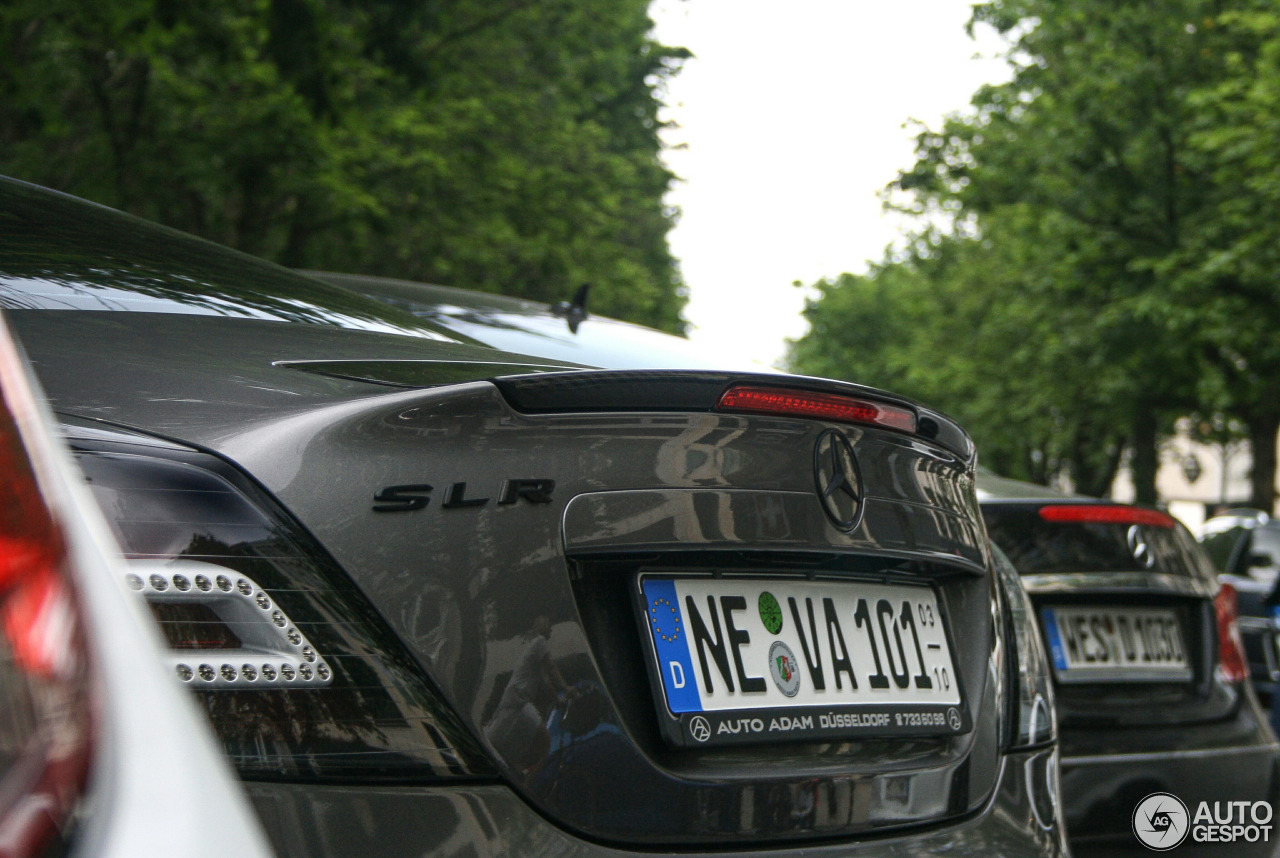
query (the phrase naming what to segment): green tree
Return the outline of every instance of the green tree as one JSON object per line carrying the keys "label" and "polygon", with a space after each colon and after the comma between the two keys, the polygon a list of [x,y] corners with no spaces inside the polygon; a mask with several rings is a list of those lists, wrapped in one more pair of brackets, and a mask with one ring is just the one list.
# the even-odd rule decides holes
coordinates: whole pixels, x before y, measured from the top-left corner
{"label": "green tree", "polygon": [[1188,231],[1180,251],[1164,261],[1163,272],[1174,283],[1178,305],[1184,308],[1179,330],[1201,342],[1213,383],[1209,405],[1239,419],[1245,425],[1253,460],[1250,504],[1269,510],[1274,505],[1277,464],[1276,438],[1280,430],[1280,241],[1280,10],[1275,3],[1237,3],[1234,11],[1204,17],[1192,26],[1210,35],[1223,73],[1188,92],[1187,99],[1196,112],[1189,139],[1194,166],[1210,179],[1212,191]]}
{"label": "green tree", "polygon": [[[1079,486],[1105,490],[1122,441],[1127,444],[1139,501],[1154,502],[1158,441],[1179,416],[1196,411],[1232,413],[1247,425],[1255,448],[1254,502],[1269,507],[1274,497],[1275,437],[1280,424],[1280,360],[1276,287],[1280,176],[1280,25],[1274,0],[1243,0],[1227,15],[1216,0],[1176,0],[1160,4],[1118,4],[1092,0],[993,0],[975,6],[974,23],[990,24],[1008,37],[1012,80],[976,92],[970,111],[918,136],[918,160],[892,186],[925,224],[949,223],[948,241],[917,242],[911,259],[896,262],[925,283],[915,294],[936,306],[915,315],[961,317],[977,339],[994,336],[1006,357],[937,336],[910,354],[941,379],[940,366],[952,365],[948,382],[914,388],[964,418],[984,395],[972,385],[986,382],[1008,402],[1045,417],[1041,422],[1007,422],[1007,430],[1025,433],[1044,472],[1010,459],[1007,469],[1040,478],[1068,472]],[[977,410],[970,420],[986,451],[1004,456],[994,411]],[[968,288],[978,315],[957,315],[945,295]],[[1009,326],[1021,326],[1021,341],[999,339]],[[1018,373],[1020,382],[992,375],[1002,372]],[[802,366],[812,348],[794,352]]]}
{"label": "green tree", "polygon": [[1068,474],[1081,492],[1104,494],[1116,472],[1126,434],[1104,407],[1128,381],[1122,369],[1108,363],[1095,340],[1080,338],[1087,309],[1059,299],[1053,284],[1063,273],[1041,259],[1045,241],[1055,238],[1047,229],[1039,242],[1026,233],[1035,224],[1019,221],[1009,209],[1006,221],[993,222],[981,238],[946,235],[920,240],[909,254],[883,261],[864,276],[846,275],[817,284],[817,296],[806,304],[810,332],[790,347],[790,366],[805,373],[831,375],[903,392],[953,414],[975,437],[984,463],[1004,474],[1044,483]]}
{"label": "green tree", "polygon": [[1182,94],[1214,76],[1216,67],[1186,23],[1197,18],[1201,0],[1185,0],[1163,5],[1103,3],[1098,0],[998,0],[975,7],[975,21],[989,23],[1011,36],[1012,81],[983,89],[975,96],[972,116],[952,119],[942,133],[920,135],[920,162],[899,179],[899,187],[924,196],[953,200],[985,227],[1014,205],[1054,232],[1035,229],[1044,254],[1031,268],[1053,267],[1062,274],[1047,286],[1047,303],[1080,309],[1079,328],[1068,335],[1095,348],[1110,366],[1121,367],[1132,383],[1115,386],[1103,406],[1110,419],[1125,424],[1138,500],[1154,503],[1159,438],[1179,414],[1195,407],[1200,354],[1178,330],[1167,312],[1172,293],[1160,263],[1183,245],[1187,219],[1202,206],[1208,189],[1204,176],[1188,168],[1191,109]]}
{"label": "green tree", "polygon": [[592,309],[675,331],[683,330],[684,287],[665,240],[675,215],[662,202],[671,177],[660,163],[656,89],[686,53],[654,43],[645,0],[460,0],[447,4],[386,0],[130,0],[100,5],[71,0],[15,0],[0,7],[0,171],[97,200],[292,266],[349,270],[429,280],[550,300],[566,299],[581,282],[593,282]]}

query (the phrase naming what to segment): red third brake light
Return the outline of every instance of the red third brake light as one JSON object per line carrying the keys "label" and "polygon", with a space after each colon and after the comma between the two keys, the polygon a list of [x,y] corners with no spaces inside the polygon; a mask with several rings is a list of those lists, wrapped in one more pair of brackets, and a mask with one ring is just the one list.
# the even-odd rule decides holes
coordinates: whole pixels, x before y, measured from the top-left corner
{"label": "red third brake light", "polygon": [[1242,641],[1236,624],[1237,614],[1237,592],[1230,583],[1222,584],[1214,602],[1218,632],[1219,652],[1219,670],[1223,679],[1229,682],[1238,683],[1245,681],[1250,675]]}
{"label": "red third brake light", "polygon": [[874,402],[838,394],[755,386],[735,386],[725,391],[717,404],[717,410],[818,418],[841,422],[868,424],[910,433],[916,433],[917,421],[915,413],[906,407]]}
{"label": "red third brake light", "polygon": [[1176,524],[1175,520],[1167,514],[1159,511],[1129,506],[1105,504],[1066,504],[1041,507],[1039,514],[1044,521],[1064,523],[1088,523],[1142,525],[1164,528],[1174,528]]}

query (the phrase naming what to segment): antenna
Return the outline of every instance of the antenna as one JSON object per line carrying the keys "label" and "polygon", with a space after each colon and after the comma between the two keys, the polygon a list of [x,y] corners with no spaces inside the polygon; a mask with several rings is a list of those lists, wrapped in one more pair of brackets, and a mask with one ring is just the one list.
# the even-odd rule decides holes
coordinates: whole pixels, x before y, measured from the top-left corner
{"label": "antenna", "polygon": [[552,306],[551,312],[556,315],[565,318],[571,333],[576,334],[581,322],[588,317],[586,306],[589,293],[592,284],[588,282],[581,285],[576,291],[572,300],[568,302],[559,302]]}

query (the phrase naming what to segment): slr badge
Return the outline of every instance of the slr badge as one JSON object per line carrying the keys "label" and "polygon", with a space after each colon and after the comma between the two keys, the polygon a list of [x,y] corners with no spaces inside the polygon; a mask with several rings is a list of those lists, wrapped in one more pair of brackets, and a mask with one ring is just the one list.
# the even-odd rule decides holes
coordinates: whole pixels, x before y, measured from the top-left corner
{"label": "slr badge", "polygon": [[[425,508],[430,502],[435,487],[425,483],[388,486],[378,491],[374,497],[373,512],[406,512]],[[508,479],[502,482],[497,504],[501,506],[513,505],[522,500],[534,504],[550,504],[555,482],[549,479]],[[483,506],[491,502],[489,497],[469,496],[467,482],[455,482],[450,485],[440,506],[444,509],[451,509]]]}

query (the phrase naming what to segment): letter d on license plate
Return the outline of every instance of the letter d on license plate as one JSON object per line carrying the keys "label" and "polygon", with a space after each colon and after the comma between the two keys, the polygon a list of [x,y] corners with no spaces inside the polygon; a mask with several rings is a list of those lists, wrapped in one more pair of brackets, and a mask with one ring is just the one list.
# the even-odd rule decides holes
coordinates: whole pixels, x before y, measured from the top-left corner
{"label": "letter d on license plate", "polygon": [[868,582],[749,577],[680,577],[645,574],[638,578],[637,601],[650,655],[649,669],[665,737],[676,744],[697,746],[865,735],[946,735],[971,729],[946,626],[935,591],[929,586]]}

